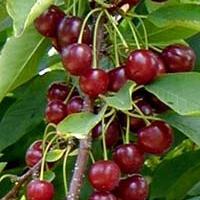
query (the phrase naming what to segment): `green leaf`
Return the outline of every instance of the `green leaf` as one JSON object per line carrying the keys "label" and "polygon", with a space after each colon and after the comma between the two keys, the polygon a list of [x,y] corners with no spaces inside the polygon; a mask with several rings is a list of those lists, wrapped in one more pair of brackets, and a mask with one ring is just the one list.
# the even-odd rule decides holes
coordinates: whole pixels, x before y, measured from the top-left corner
{"label": "green leaf", "polygon": [[57,129],[58,133],[61,134],[66,135],[66,137],[75,137],[79,139],[82,139],[86,137],[92,129],[93,128],[100,122],[106,110],[106,107],[101,110],[101,112],[97,115],[87,112],[77,113],[70,115],[63,120],[63,121],[58,124]]}
{"label": "green leaf", "polygon": [[0,81],[0,102],[6,94],[10,91],[24,83],[29,80],[37,74],[38,65],[42,56],[44,55],[47,45],[47,41],[42,37],[38,34],[37,34],[33,28],[28,29],[20,38],[13,37],[8,40],[3,49],[0,56],[0,74],[2,74]]}
{"label": "green leaf", "polygon": [[65,150],[58,149],[54,149],[54,150],[49,151],[46,156],[46,161],[49,162],[55,162],[62,158],[63,154],[64,154]]}
{"label": "green leaf", "polygon": [[129,81],[120,89],[121,90],[113,95],[114,96],[109,97],[105,97],[104,99],[108,105],[119,110],[130,110],[132,107],[132,92],[134,88],[137,85],[134,82],[130,81]]}
{"label": "green leaf", "polygon": [[184,199],[185,196],[190,189],[200,180],[199,176],[200,172],[200,156],[199,158],[200,151],[194,151],[196,152],[191,152],[182,154],[182,155],[170,160],[166,160],[162,162],[154,172],[153,181],[151,185],[151,195],[150,200],[156,199],[177,200]]}
{"label": "green leaf", "polygon": [[42,76],[38,76],[27,83],[18,89],[18,94],[20,94],[16,102],[10,106],[0,123],[0,152],[7,147],[13,144],[17,141],[24,135],[40,124],[43,120],[44,112],[46,105],[46,92],[48,87],[52,82],[57,81],[63,81],[65,74],[61,71],[53,71]]}
{"label": "green leaf", "polygon": [[187,194],[190,196],[199,196],[200,194],[200,182],[198,182],[198,183],[194,185],[194,186]]}
{"label": "green leaf", "polygon": [[160,8],[149,15],[148,19],[157,26],[159,27],[172,26],[170,25],[176,26],[180,26],[194,29],[195,30],[200,31],[200,7],[192,4],[177,4],[179,5],[174,5],[165,7],[165,6]]}
{"label": "green leaf", "polygon": [[173,112],[169,112],[171,113],[168,113],[161,115],[161,118],[168,122],[169,124],[180,131],[193,141],[195,143],[199,146],[200,146],[200,136],[199,132],[200,128],[200,116],[182,116],[177,114]]}
{"label": "green leaf", "polygon": [[54,172],[50,170],[46,171],[44,173],[44,180],[46,180],[50,182],[52,182],[55,178],[56,176]]}
{"label": "green leaf", "polygon": [[1,162],[0,165],[0,173],[3,171],[7,164],[7,162]]}
{"label": "green leaf", "polygon": [[54,0],[19,0],[7,0],[7,9],[9,14],[12,18],[14,22],[14,28],[15,36],[20,36],[29,25],[32,24],[32,23],[37,16],[38,16],[45,10],[49,7],[49,5],[53,4]]}
{"label": "green leaf", "polygon": [[190,73],[178,73],[165,75],[161,77],[156,80],[151,84],[144,87],[148,90],[148,91],[152,93],[156,96],[175,111],[181,115],[199,115],[200,113],[200,92],[199,88],[200,82],[200,73],[192,72],[188,72]]}

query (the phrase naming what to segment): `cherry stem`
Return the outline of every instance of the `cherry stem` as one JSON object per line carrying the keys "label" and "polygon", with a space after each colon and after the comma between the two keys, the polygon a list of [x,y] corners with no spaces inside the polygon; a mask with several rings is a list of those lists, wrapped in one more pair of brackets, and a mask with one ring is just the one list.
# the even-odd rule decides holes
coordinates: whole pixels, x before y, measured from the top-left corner
{"label": "cherry stem", "polygon": [[71,88],[69,93],[66,98],[64,102],[64,104],[67,104],[69,100],[70,99],[73,92],[76,87],[74,84],[72,88]]}
{"label": "cherry stem", "polygon": [[73,4],[73,16],[76,16],[76,3],[78,2],[74,1]]}
{"label": "cherry stem", "polygon": [[45,162],[46,156],[51,146],[55,139],[57,139],[58,135],[55,135],[48,144],[44,152],[41,165],[40,178],[40,180],[43,180],[44,176],[44,172]]}
{"label": "cherry stem", "polygon": [[47,140],[51,135],[55,135],[56,133],[57,132],[54,131],[50,132],[46,134],[44,134],[42,142],[42,152],[46,151],[45,150],[45,145]]}
{"label": "cherry stem", "polygon": [[108,12],[106,9],[105,12],[109,20],[116,31],[118,35],[122,42],[122,43],[126,49],[128,49],[128,45],[125,39],[117,27],[116,22]]}
{"label": "cherry stem", "polygon": [[67,147],[66,152],[64,157],[63,166],[63,180],[65,193],[67,196],[68,192],[67,177],[67,172],[66,167],[67,169],[66,165],[67,167],[67,161],[69,153],[71,150],[71,145]]}
{"label": "cherry stem", "polygon": [[94,162],[95,164],[95,160],[92,152],[90,150],[89,152],[90,158],[93,164]]}
{"label": "cherry stem", "polygon": [[160,53],[162,52],[162,50],[152,45],[149,45],[152,49]]}
{"label": "cherry stem", "polygon": [[109,8],[113,5],[105,3],[101,0],[95,0],[95,2],[105,8]]}
{"label": "cherry stem", "polygon": [[96,12],[100,11],[101,9],[102,8],[98,8],[91,10],[87,15],[84,20],[82,24],[81,30],[79,35],[78,42],[78,43],[82,43],[83,33],[84,35],[84,30],[86,26],[87,22],[92,15]]}
{"label": "cherry stem", "polygon": [[115,59],[115,63],[117,67],[120,65],[119,56],[118,51],[117,38],[116,31],[114,31],[114,45]]}
{"label": "cherry stem", "polygon": [[12,174],[6,174],[0,177],[0,181],[1,183],[4,179],[9,178],[12,182],[13,180],[16,181],[17,180],[17,176]]}
{"label": "cherry stem", "polygon": [[93,44],[93,68],[97,68],[98,63],[97,58],[98,57],[97,54],[98,56],[97,47],[97,38],[98,30],[101,19],[104,12],[103,11],[98,15],[94,29]]}
{"label": "cherry stem", "polygon": [[138,19],[140,22],[143,29],[145,42],[145,48],[148,49],[148,36],[146,28],[144,23],[142,19],[138,17]]}
{"label": "cherry stem", "polygon": [[103,148],[104,160],[108,160],[107,150],[106,143],[105,132],[106,132],[105,128],[104,117],[102,120],[102,138]]}
{"label": "cherry stem", "polygon": [[130,117],[131,116],[127,115],[127,119],[126,130],[126,134],[125,143],[128,144],[130,143],[130,136],[129,138],[130,134]]}

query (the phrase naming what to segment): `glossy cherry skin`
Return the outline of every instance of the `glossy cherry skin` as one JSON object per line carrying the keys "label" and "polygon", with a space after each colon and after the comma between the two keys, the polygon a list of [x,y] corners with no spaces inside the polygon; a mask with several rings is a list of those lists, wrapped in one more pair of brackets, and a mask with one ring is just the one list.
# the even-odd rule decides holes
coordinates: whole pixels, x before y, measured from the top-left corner
{"label": "glossy cherry skin", "polygon": [[67,104],[67,114],[69,115],[74,113],[78,113],[82,111],[84,102],[84,100],[82,99],[83,98],[79,96],[75,96],[71,98]]}
{"label": "glossy cherry skin", "polygon": [[118,67],[114,69],[112,69],[112,70],[108,72],[109,80],[109,85],[108,87],[109,91],[115,92],[119,91],[126,82],[127,80],[124,67]]}
{"label": "glossy cherry skin", "polygon": [[53,200],[54,194],[54,187],[52,183],[45,181],[36,180],[32,180],[27,186],[26,196],[27,200]]}
{"label": "glossy cherry skin", "polygon": [[104,70],[100,69],[92,69],[86,74],[80,77],[79,84],[82,91],[86,94],[93,98],[97,98],[98,96],[98,95],[106,93],[108,89],[109,79],[108,75]]}
{"label": "glossy cherry skin", "polygon": [[168,151],[171,146],[173,142],[173,131],[171,127],[166,123],[162,121],[155,121],[150,124],[150,125],[145,127],[139,131],[138,136],[138,144],[141,149],[145,152],[148,153],[157,154],[159,155],[164,153]]}
{"label": "glossy cherry skin", "polygon": [[49,101],[55,100],[59,100],[64,101],[66,98],[68,94],[70,89],[69,88],[66,84],[62,83],[54,83],[52,84],[51,84],[48,90],[48,92],[47,96]]}
{"label": "glossy cherry skin", "polygon": [[[72,17],[65,17],[61,22],[58,28],[58,37],[59,43],[61,47],[66,47],[70,44],[75,43],[77,43],[81,28],[82,24],[82,19],[78,17],[74,16]],[[91,33],[89,27],[86,25],[83,36],[82,43],[90,44],[91,42]]]}
{"label": "glossy cherry skin", "polygon": [[46,109],[45,113],[46,117],[46,120],[50,123],[58,124],[61,121],[67,116],[66,106],[62,101],[58,100],[54,100],[54,101],[49,102]]}
{"label": "glossy cherry skin", "polygon": [[113,159],[115,162],[119,167],[121,171],[121,172],[130,174],[132,173],[136,173],[140,171],[144,163],[144,153],[136,146],[138,145],[130,144],[124,144],[119,146],[114,150],[113,155]]}
{"label": "glossy cherry skin", "polygon": [[100,160],[93,164],[90,169],[88,175],[89,180],[92,186],[99,191],[111,191],[116,187],[118,186],[120,178],[120,170],[118,166],[113,161],[105,160]]}
{"label": "glossy cherry skin", "polygon": [[49,9],[42,14],[37,18],[36,19],[34,23],[36,28],[40,34],[41,33],[43,36],[50,37],[56,37],[57,35],[57,30],[58,26],[63,18],[65,17],[65,13],[56,6],[54,5],[53,5],[49,7]]}
{"label": "glossy cherry skin", "polygon": [[32,167],[39,162],[42,158],[42,141],[40,140],[36,141],[28,148],[25,158],[26,164],[28,167]]}
{"label": "glossy cherry skin", "polygon": [[63,64],[66,70],[70,72],[73,75],[84,75],[90,68],[91,70],[92,58],[92,51],[90,47],[88,45],[84,44],[80,44],[74,43],[76,44],[72,44],[67,47],[63,49],[61,55]]}
{"label": "glossy cherry skin", "polygon": [[123,6],[125,4],[129,4],[130,7],[131,5],[131,7],[136,5],[141,1],[139,0],[122,0],[116,5],[119,7]]}
{"label": "glossy cherry skin", "polygon": [[89,198],[89,200],[117,200],[117,198],[112,194],[108,192],[93,192]]}
{"label": "glossy cherry skin", "polygon": [[156,78],[157,72],[157,68],[158,62],[159,62],[157,57],[152,51],[142,49],[144,50],[138,50],[131,52],[127,60],[125,69],[126,73],[126,75],[129,79],[134,81],[138,84],[147,84],[151,82]]}
{"label": "glossy cherry skin", "polygon": [[147,183],[144,178],[140,175],[138,175],[136,174],[131,177],[124,180],[121,180],[118,188],[116,188],[117,197],[119,197],[123,200],[146,200],[148,196],[149,188]]}
{"label": "glossy cherry skin", "polygon": [[196,56],[192,48],[189,47],[181,44],[174,44],[176,45],[171,45],[166,47],[163,51],[162,53],[162,57],[166,66],[168,71],[171,72],[183,72],[192,71],[194,67],[196,59]]}

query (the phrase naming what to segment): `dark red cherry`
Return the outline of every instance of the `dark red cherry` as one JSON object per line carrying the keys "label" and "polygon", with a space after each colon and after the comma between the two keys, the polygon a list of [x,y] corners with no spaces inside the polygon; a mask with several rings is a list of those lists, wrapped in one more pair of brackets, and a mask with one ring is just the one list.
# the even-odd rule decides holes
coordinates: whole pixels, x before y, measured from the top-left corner
{"label": "dark red cherry", "polygon": [[136,132],[140,129],[144,127],[145,127],[145,123],[144,120],[140,119],[141,118],[131,117],[130,120],[130,127],[131,131]]}
{"label": "dark red cherry", "polygon": [[181,44],[174,44],[176,45],[171,45],[166,47],[163,51],[162,53],[162,57],[166,66],[168,71],[171,72],[183,72],[192,71],[194,67],[196,59],[196,56],[192,48],[189,47]]}
{"label": "dark red cherry", "polygon": [[93,164],[90,169],[88,174],[89,180],[92,186],[99,191],[111,191],[118,185],[120,178],[120,170],[118,166],[113,161],[105,160],[100,160]]}
{"label": "dark red cherry", "polygon": [[126,75],[129,79],[134,81],[138,84],[147,84],[153,81],[155,78],[157,74],[157,68],[158,62],[159,64],[158,58],[152,51],[148,50],[137,50],[132,52],[131,52],[127,60],[125,69],[126,73]]}
{"label": "dark red cherry", "polygon": [[151,115],[152,115],[153,111],[152,107],[149,105],[151,104],[149,104],[143,100],[141,100],[136,103],[136,104],[140,110],[141,110],[143,114],[148,116]]}
{"label": "dark red cherry", "polygon": [[66,70],[70,72],[73,75],[82,75],[86,73],[90,68],[91,70],[92,58],[92,51],[90,47],[88,45],[84,44],[80,44],[74,43],[76,44],[72,44],[67,47],[63,49],[61,55],[63,64]]}
{"label": "dark red cherry", "polygon": [[82,111],[84,102],[83,98],[79,96],[74,96],[74,98],[73,96],[71,100],[70,98],[70,100],[67,104],[67,114],[69,115],[73,113],[78,113]]}
{"label": "dark red cherry", "polygon": [[101,69],[92,69],[85,75],[81,76],[79,81],[80,87],[83,92],[91,97],[95,98],[98,97],[99,94],[103,94],[107,92],[108,88],[109,81],[108,74],[104,71]]}
{"label": "dark red cherry", "polygon": [[32,180],[27,186],[26,196],[27,200],[53,200],[54,194],[54,187],[52,183],[46,181],[36,180]]}
{"label": "dark red cherry", "polygon": [[144,161],[144,153],[136,146],[138,145],[130,144],[125,144],[118,146],[114,151],[113,155],[113,159],[123,173],[127,173],[131,174],[132,173],[136,173],[140,171],[143,165]]}
{"label": "dark red cherry", "polygon": [[46,109],[45,114],[46,116],[46,120],[50,123],[58,124],[61,121],[67,116],[66,107],[66,105],[60,100],[52,100],[54,101],[49,102]]}
{"label": "dark red cherry", "polygon": [[93,192],[89,198],[89,200],[117,200],[117,198],[112,194],[108,192],[100,192],[96,191],[98,192]]}
{"label": "dark red cherry", "polygon": [[159,76],[166,73],[166,68],[164,63],[161,57],[162,56],[157,56],[158,61],[157,66],[157,76]]}
{"label": "dark red cherry", "polygon": [[64,101],[66,98],[70,90],[70,89],[66,84],[62,83],[54,83],[52,84],[51,84],[48,90],[48,94],[47,94],[49,102],[50,101],[55,100],[59,100]]}
{"label": "dark red cherry", "polygon": [[170,109],[169,108],[169,107],[159,100],[156,96],[152,95],[151,94],[149,101],[150,99],[150,102],[152,106],[155,110],[156,113],[162,113]]}
{"label": "dark red cherry", "polygon": [[102,124],[100,123],[96,125],[92,130],[92,138],[95,139],[99,137],[102,133]]}
{"label": "dark red cherry", "polygon": [[28,148],[25,158],[26,164],[28,167],[32,167],[39,162],[42,158],[42,141],[40,140],[36,141]]}
{"label": "dark red cherry", "polygon": [[37,18],[36,19],[34,23],[37,30],[43,35],[47,37],[56,37],[57,35],[57,29],[61,21],[65,16],[65,13],[56,6],[55,5],[51,5],[49,9],[42,14]]}
{"label": "dark red cherry", "polygon": [[155,121],[150,124],[150,125],[145,127],[139,131],[138,136],[138,144],[140,148],[144,151],[148,153],[157,154],[162,154],[169,150],[173,142],[173,131],[171,127],[166,123],[162,121]]}
{"label": "dark red cherry", "polygon": [[115,92],[119,91],[126,82],[127,80],[124,67],[118,67],[108,72],[109,80],[109,84],[108,89],[111,91]]}
{"label": "dark red cherry", "polygon": [[139,0],[123,0],[119,1],[120,2],[116,5],[119,7],[123,6],[125,4],[129,4],[131,7],[136,5],[141,1]]}
{"label": "dark red cherry", "polygon": [[53,47],[60,53],[61,52],[61,48],[58,42],[58,39],[56,38],[51,38],[51,42]]}
{"label": "dark red cherry", "polygon": [[147,183],[144,178],[140,175],[137,175],[137,174],[124,180],[121,180],[118,187],[117,186],[116,191],[117,197],[119,197],[123,200],[146,200],[148,197],[149,188]]}
{"label": "dark red cherry", "polygon": [[[65,17],[61,22],[58,28],[58,37],[59,43],[61,47],[66,47],[70,44],[75,43],[79,40],[78,39],[80,32],[82,24],[82,19],[78,17],[74,16],[72,17]],[[88,26],[85,27],[82,43],[89,44],[91,43],[91,34],[90,30]]]}

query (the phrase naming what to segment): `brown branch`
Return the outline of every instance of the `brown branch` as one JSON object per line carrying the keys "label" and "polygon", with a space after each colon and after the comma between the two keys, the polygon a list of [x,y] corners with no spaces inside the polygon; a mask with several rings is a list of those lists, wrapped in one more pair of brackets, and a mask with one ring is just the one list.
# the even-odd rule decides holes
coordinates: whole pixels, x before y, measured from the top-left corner
{"label": "brown branch", "polygon": [[39,161],[36,165],[29,169],[25,174],[20,177],[18,177],[16,182],[12,189],[2,198],[0,199],[3,200],[14,200],[16,199],[19,192],[22,186],[25,182],[29,180],[29,179],[35,171],[37,171],[41,164],[41,161]]}

